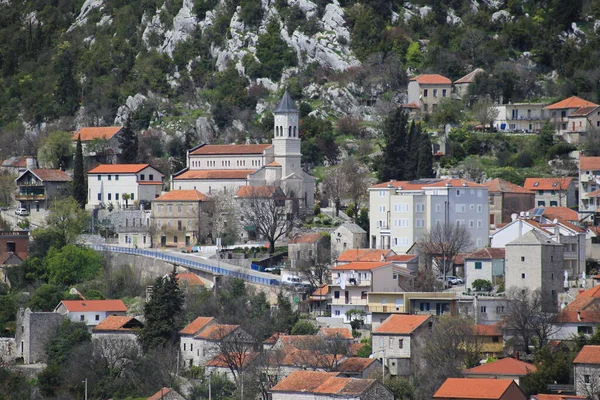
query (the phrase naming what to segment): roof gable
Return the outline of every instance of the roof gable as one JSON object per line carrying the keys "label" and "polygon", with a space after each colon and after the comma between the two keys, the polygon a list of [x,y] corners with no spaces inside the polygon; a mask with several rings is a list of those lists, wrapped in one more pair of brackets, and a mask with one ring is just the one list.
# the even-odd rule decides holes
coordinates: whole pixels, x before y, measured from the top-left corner
{"label": "roof gable", "polygon": [[[488,399],[492,400],[501,399],[502,397],[512,385],[516,386],[518,390],[522,392],[516,383],[511,379],[470,378],[448,378],[442,385],[434,395],[434,399],[439,398],[472,399]],[[527,398],[523,395],[523,399]]]}
{"label": "roof gable", "polygon": [[385,320],[373,333],[382,334],[410,334],[427,321],[430,320],[431,315],[415,315],[395,314],[397,315],[392,315]]}
{"label": "roof gable", "polygon": [[62,300],[57,307],[58,308],[61,304],[70,312],[96,312],[100,311],[113,312],[126,312],[127,308],[123,301],[119,299],[114,300]]}
{"label": "roof gable", "polygon": [[182,335],[194,335],[202,329],[211,323],[216,322],[216,320],[212,317],[198,317],[182,329],[179,333]]}
{"label": "roof gable", "polygon": [[255,154],[259,155],[264,153],[264,151],[272,146],[272,144],[239,144],[217,145],[207,145],[205,144],[198,147],[194,150],[190,152],[190,155],[248,155]]}
{"label": "roof gable", "polygon": [[91,141],[97,139],[102,139],[109,140],[121,131],[122,127],[118,126],[112,126],[110,127],[86,127],[82,128],[78,131],[73,134],[72,138],[75,142],[80,136],[82,142],[87,141]]}
{"label": "roof gable", "polygon": [[108,316],[106,319],[92,329],[93,332],[110,331],[135,332],[135,330],[143,327],[143,324],[138,320],[133,317],[129,316]]}
{"label": "roof gable", "polygon": [[480,68],[476,68],[476,69],[470,72],[461,78],[455,81],[454,84],[463,84],[472,83],[475,81],[475,77],[480,73],[486,72],[484,70]]}
{"label": "roof gable", "polygon": [[565,99],[547,106],[544,109],[551,110],[566,109],[597,106],[599,105],[583,99],[576,96],[572,96]]}
{"label": "roof gable", "polygon": [[536,372],[537,370],[536,366],[532,364],[509,357],[492,362],[462,371],[464,375],[500,375],[521,376],[525,376],[529,372]]}
{"label": "roof gable", "polygon": [[469,254],[464,257],[466,259],[505,259],[505,248],[488,248],[486,247]]}
{"label": "roof gable", "polygon": [[411,78],[410,81],[415,81],[421,84],[429,84],[448,85],[452,84],[451,80],[441,75],[437,74],[421,74],[421,75]]}
{"label": "roof gable", "polygon": [[28,169],[22,173],[19,177],[15,179],[16,182],[20,181],[24,176],[28,174],[32,174],[36,177],[43,182],[68,182],[73,181],[71,177],[63,171],[58,169]]}

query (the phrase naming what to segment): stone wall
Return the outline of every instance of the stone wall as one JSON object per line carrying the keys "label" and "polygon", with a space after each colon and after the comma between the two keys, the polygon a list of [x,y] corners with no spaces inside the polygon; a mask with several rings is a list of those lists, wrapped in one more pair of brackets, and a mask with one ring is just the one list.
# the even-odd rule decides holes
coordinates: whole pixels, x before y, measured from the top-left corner
{"label": "stone wall", "polygon": [[17,315],[15,345],[16,343],[16,357],[23,357],[24,364],[30,364],[44,362],[46,358],[45,350],[45,346],[63,320],[63,316],[57,313],[49,312],[33,312],[29,308],[25,309],[20,309]]}
{"label": "stone wall", "polygon": [[7,363],[13,361],[17,357],[16,352],[15,338],[0,338],[0,363]]}

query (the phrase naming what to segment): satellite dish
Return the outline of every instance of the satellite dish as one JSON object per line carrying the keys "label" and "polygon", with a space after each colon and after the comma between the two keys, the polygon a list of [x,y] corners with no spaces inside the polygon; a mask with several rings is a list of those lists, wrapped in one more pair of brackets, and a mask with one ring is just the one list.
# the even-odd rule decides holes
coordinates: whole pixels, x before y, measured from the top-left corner
{"label": "satellite dish", "polygon": [[73,287],[73,288],[70,289],[69,293],[72,295],[77,295],[79,293],[77,289]]}

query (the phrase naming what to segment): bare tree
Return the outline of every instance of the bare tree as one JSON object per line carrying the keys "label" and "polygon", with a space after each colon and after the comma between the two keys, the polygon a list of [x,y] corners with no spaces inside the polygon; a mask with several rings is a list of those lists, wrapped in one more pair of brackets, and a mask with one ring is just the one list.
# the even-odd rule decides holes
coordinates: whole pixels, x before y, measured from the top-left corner
{"label": "bare tree", "polygon": [[271,188],[263,186],[249,187],[249,195],[240,199],[240,212],[242,221],[247,225],[253,227],[258,235],[268,240],[270,246],[269,251],[272,255],[275,249],[275,245],[276,241],[290,233],[298,217],[296,213],[291,212],[289,199],[279,187]]}
{"label": "bare tree", "polygon": [[417,245],[422,254],[426,256],[426,262],[433,261],[437,264],[439,271],[443,276],[445,281],[446,275],[454,269],[453,260],[458,253],[466,251],[472,247],[472,240],[469,232],[464,225],[449,223],[444,224],[436,224],[430,231],[426,233],[418,240]]}
{"label": "bare tree", "polygon": [[362,204],[362,203],[366,197],[371,182],[368,177],[369,175],[369,169],[355,157],[349,157],[340,164],[342,175],[346,187],[344,195],[349,198],[354,206],[353,214],[353,219],[355,222]]}
{"label": "bare tree", "polygon": [[205,243],[210,237],[214,222],[212,217],[215,211],[215,201],[210,201],[206,202],[202,201],[197,204],[197,217],[195,223],[195,234],[197,243],[200,244]]}
{"label": "bare tree", "polygon": [[210,194],[212,205],[207,211],[207,217],[206,222],[209,232],[207,235],[215,244],[217,238],[221,238],[223,245],[234,244],[237,241],[239,220],[237,213],[237,209],[238,205],[234,196],[234,190],[224,190],[222,191],[216,191]]}
{"label": "bare tree", "polygon": [[314,369],[322,369],[328,372],[334,371],[341,359],[349,353],[350,342],[346,339],[338,336],[328,337],[315,335],[307,337],[307,339],[302,341],[297,345],[298,351],[294,356],[295,358],[294,363],[298,365],[304,365],[312,367]]}
{"label": "bare tree", "polygon": [[505,328],[513,333],[516,337],[520,338],[526,352],[530,352],[529,346],[533,344],[536,350],[540,349],[548,342],[548,338],[558,331],[556,323],[557,314],[551,313],[543,312],[543,304],[540,290],[538,289],[532,291],[528,288],[519,288],[513,287],[508,289],[507,294],[507,311],[504,316],[503,320]]}
{"label": "bare tree", "polygon": [[494,120],[498,115],[498,110],[495,106],[493,101],[487,97],[482,99],[478,99],[476,103],[472,106],[472,112],[475,119],[482,124],[484,129],[486,124],[489,124],[491,129]]}
{"label": "bare tree", "polygon": [[243,373],[249,362],[257,355],[254,351],[257,345],[256,340],[243,330],[238,327],[231,332],[231,325],[221,325],[223,330],[215,334],[221,339],[217,341],[218,354],[216,359],[228,367],[237,385],[240,386]]}
{"label": "bare tree", "polygon": [[335,209],[335,215],[339,217],[339,211],[341,207],[344,195],[346,194],[348,184],[345,178],[341,165],[336,165],[330,169],[323,182],[323,194],[330,202]]}
{"label": "bare tree", "polygon": [[311,257],[298,259],[296,266],[299,276],[308,281],[312,287],[319,287],[327,282],[329,275],[329,267],[331,263],[331,237],[327,235],[321,238],[317,243],[316,248]]}

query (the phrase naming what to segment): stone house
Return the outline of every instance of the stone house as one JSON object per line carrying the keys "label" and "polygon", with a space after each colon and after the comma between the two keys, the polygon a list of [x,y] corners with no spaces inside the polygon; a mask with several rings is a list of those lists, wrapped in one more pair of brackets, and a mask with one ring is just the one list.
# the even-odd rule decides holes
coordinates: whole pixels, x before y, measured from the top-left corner
{"label": "stone house", "polygon": [[37,161],[35,157],[29,156],[14,156],[2,161],[0,165],[0,170],[9,174],[18,176],[24,172],[28,169],[34,169],[37,165]]}
{"label": "stone house", "polygon": [[127,308],[121,299],[116,300],[62,300],[56,307],[54,312],[64,316],[74,322],[80,322],[84,323],[90,327],[96,326],[105,320],[108,316],[126,316]]}
{"label": "stone house", "polygon": [[67,186],[73,179],[63,171],[55,169],[28,169],[15,179],[18,190],[15,199],[19,203],[21,208],[26,208],[34,218],[38,212],[48,210],[53,200],[63,194]]}
{"label": "stone house", "polygon": [[504,281],[505,267],[505,250],[501,248],[490,248],[486,247],[475,252],[471,253],[464,257],[465,262],[464,273],[465,289],[473,289],[472,283],[476,280],[481,279],[489,281],[493,285],[498,285]]}
{"label": "stone house", "polygon": [[[554,332],[550,339],[559,340],[572,340],[573,336],[584,335],[588,336],[593,334],[594,330],[600,323],[600,285],[584,291],[580,292],[574,300],[568,303],[562,303],[561,308],[554,326]],[[569,299],[566,296],[564,300]]]}
{"label": "stone house", "polygon": [[15,341],[17,347],[16,356],[23,358],[24,364],[33,364],[47,361],[45,348],[46,344],[58,327],[65,320],[62,315],[52,312],[32,312],[29,308],[25,309],[20,308],[17,315]]}
{"label": "stone house", "polygon": [[368,244],[367,232],[356,224],[347,222],[341,225],[336,229],[335,229],[331,235],[331,258],[335,259],[345,251],[348,249],[357,249],[366,248]]}
{"label": "stone house", "polygon": [[195,352],[194,347],[195,342],[194,338],[200,331],[209,326],[217,324],[216,318],[211,317],[198,317],[187,325],[179,332],[180,336],[180,352],[182,364],[186,366],[196,366],[200,365],[200,353],[197,347]]}
{"label": "stone house", "polygon": [[388,370],[390,375],[395,376],[409,376],[416,366],[422,366],[422,361],[417,356],[423,348],[427,337],[432,327],[432,316],[428,315],[417,315],[395,314],[387,318],[377,329],[372,332],[372,337],[373,355],[381,360]]}
{"label": "stone house", "polygon": [[505,285],[507,289],[514,287],[524,289],[541,290],[542,308],[545,312],[558,312],[558,293],[563,290],[563,246],[536,230],[532,230],[506,245],[506,266]]}
{"label": "stone house", "polygon": [[29,236],[29,231],[0,231],[0,266],[17,265],[21,264],[28,256]]}
{"label": "stone house", "polygon": [[565,140],[569,143],[576,144],[582,143],[585,139],[587,133],[600,127],[600,106],[591,106],[587,107],[582,107],[572,112],[568,117],[567,126],[565,130],[561,130],[560,132]]}
{"label": "stone house", "polygon": [[544,108],[546,112],[550,122],[558,133],[563,139],[569,143],[579,143],[578,129],[581,127],[572,124],[584,113],[579,111],[588,108],[594,108],[598,106],[597,104],[591,102],[575,96],[571,96],[558,102],[549,105]]}
{"label": "stone house", "polygon": [[137,332],[145,325],[134,317],[128,316],[108,316],[105,320],[92,328],[92,340],[117,340],[126,341],[136,345],[137,342]]}
{"label": "stone house", "polygon": [[535,207],[558,206],[573,207],[577,206],[576,187],[574,180],[570,177],[555,177],[551,178],[526,178],[523,187],[535,193]]}
{"label": "stone house", "polygon": [[340,373],[336,372],[295,371],[276,385],[270,391],[270,398],[273,400],[313,400],[317,398],[320,400],[369,400],[373,399],[388,400],[393,400],[395,395],[375,379],[362,379],[341,377]]}
{"label": "stone house", "polygon": [[537,367],[534,365],[511,357],[507,357],[499,360],[487,363],[462,371],[462,375],[468,378],[480,378],[503,379],[511,379],[521,387],[523,378],[529,374],[537,371]]}
{"label": "stone house", "polygon": [[209,214],[212,210],[212,201],[205,195],[195,190],[173,190],[163,194],[151,201],[151,221],[156,230],[157,234],[160,238],[160,243],[161,247],[169,246],[176,247],[196,245],[206,237],[208,236],[211,230],[211,223],[209,220]]}
{"label": "stone house", "polygon": [[314,264],[315,263],[329,263],[330,251],[330,236],[319,232],[314,232],[312,233],[306,233],[298,234],[291,239],[288,243],[288,257],[291,262],[293,267],[299,263],[306,262]]}
{"label": "stone house", "polygon": [[594,396],[598,393],[600,386],[600,346],[594,345],[587,345],[582,348],[573,361],[574,371],[574,383],[576,394],[582,396]]}
{"label": "stone house", "polygon": [[522,211],[529,210],[535,206],[535,193],[522,187],[499,178],[482,183],[489,188],[488,189],[489,207],[490,219],[489,223],[491,228],[495,228],[497,224],[504,223],[508,223],[512,221],[511,215],[518,214]]}
{"label": "stone house", "polygon": [[84,157],[89,165],[96,164],[116,164],[121,153],[120,142],[119,140],[122,134],[123,128],[119,126],[113,126],[111,127],[86,127],[82,128],[73,134],[72,138],[74,147],[79,137],[81,140],[83,153]]}
{"label": "stone house", "polygon": [[510,379],[474,378],[448,378],[433,396],[433,400],[527,400],[527,396],[514,380]]}
{"label": "stone house", "polygon": [[476,76],[482,73],[486,73],[482,68],[477,68],[470,72],[466,75],[453,82],[453,92],[455,97],[459,99],[469,100],[469,88],[475,81]]}
{"label": "stone house", "polygon": [[419,107],[420,112],[424,114],[431,114],[435,112],[442,100],[451,98],[452,94],[452,84],[451,80],[438,74],[424,74],[411,78],[408,85],[408,105],[413,105]]}
{"label": "stone house", "polygon": [[341,360],[336,366],[335,371],[339,372],[342,376],[355,378],[368,379],[379,379],[382,375],[382,364],[380,360],[376,358],[349,357]]}

